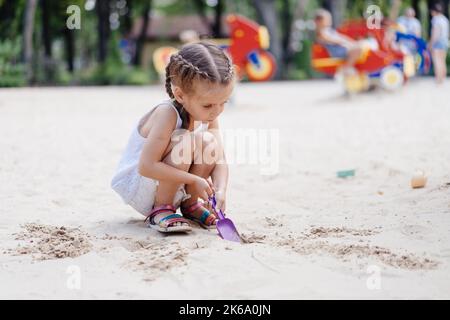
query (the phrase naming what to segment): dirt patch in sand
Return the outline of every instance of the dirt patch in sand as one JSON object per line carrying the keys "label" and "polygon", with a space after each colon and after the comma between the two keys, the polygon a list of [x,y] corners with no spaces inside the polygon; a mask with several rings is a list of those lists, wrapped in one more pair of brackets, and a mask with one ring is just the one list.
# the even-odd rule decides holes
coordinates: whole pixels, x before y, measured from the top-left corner
{"label": "dirt patch in sand", "polygon": [[[417,255],[406,251],[392,250],[388,248],[368,244],[361,238],[371,236],[380,233],[378,229],[373,230],[369,229],[355,229],[343,227],[313,227],[307,232],[298,235],[291,233],[283,234],[275,233],[275,236],[271,235],[264,235],[253,232],[250,234],[241,234],[243,242],[247,244],[260,243],[280,248],[288,248],[301,255],[310,255],[314,254],[327,255],[346,262],[356,259],[361,261],[374,259],[392,267],[411,270],[426,270],[435,269],[439,264],[439,262],[427,257]],[[344,238],[351,243],[337,243],[328,241],[326,238]]]}
{"label": "dirt patch in sand", "polygon": [[379,230],[361,229],[357,229],[342,227],[314,227],[309,230],[309,233],[305,233],[304,236],[310,239],[321,238],[334,237],[338,238],[348,236],[348,235],[355,236],[369,236],[374,235],[379,233]]}
{"label": "dirt patch in sand", "polygon": [[87,253],[92,249],[92,245],[89,240],[89,235],[78,228],[69,228],[62,226],[53,226],[34,223],[27,223],[21,227],[25,230],[14,235],[16,240],[21,240],[26,244],[19,244],[16,248],[8,249],[8,252],[14,255],[23,255],[27,254],[32,255],[33,259],[38,260],[44,260],[64,258],[69,257],[74,258]]}
{"label": "dirt patch in sand", "polygon": [[243,244],[258,243],[263,243],[266,238],[266,235],[259,235],[253,232],[249,234],[244,233],[240,234],[241,239]]}
{"label": "dirt patch in sand", "polygon": [[161,274],[175,267],[179,267],[187,264],[186,260],[189,253],[189,250],[176,242],[170,242],[166,240],[154,241],[150,242],[140,240],[142,241],[132,241],[127,244],[128,249],[131,249],[132,253],[132,258],[123,266],[134,271],[145,273],[144,280],[147,281],[153,281]]}
{"label": "dirt patch in sand", "polygon": [[179,243],[165,239],[155,241],[146,239],[137,240],[129,237],[106,234],[99,236],[92,236],[78,228],[70,228],[63,226],[58,226],[44,225],[36,223],[28,223],[21,226],[24,230],[18,233],[14,234],[16,240],[20,241],[17,247],[8,249],[3,252],[13,255],[31,255],[34,260],[45,260],[66,258],[69,257],[74,258],[87,253],[92,250],[105,252],[115,247],[124,247],[130,254],[123,266],[133,271],[140,271],[145,273],[144,280],[151,281],[155,279],[164,272],[174,267],[185,265],[190,248],[182,247]]}
{"label": "dirt patch in sand", "polygon": [[387,248],[365,244],[341,244],[331,243],[327,241],[317,241],[307,242],[302,238],[297,239],[291,238],[292,239],[282,240],[277,243],[277,246],[284,247],[289,247],[295,252],[303,255],[318,254],[326,254],[343,261],[348,261],[355,258],[359,260],[370,259],[375,259],[385,264],[396,268],[412,270],[426,270],[435,269],[439,264],[438,262],[426,257],[421,257],[406,251],[402,253],[393,251]]}

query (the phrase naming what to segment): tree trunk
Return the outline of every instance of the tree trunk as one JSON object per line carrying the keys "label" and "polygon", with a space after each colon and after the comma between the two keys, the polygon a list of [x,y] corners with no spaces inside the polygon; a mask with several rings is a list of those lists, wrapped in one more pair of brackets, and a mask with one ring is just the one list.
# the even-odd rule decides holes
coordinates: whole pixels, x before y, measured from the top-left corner
{"label": "tree trunk", "polygon": [[217,38],[221,38],[223,37],[222,28],[222,18],[224,10],[224,1],[222,0],[218,0],[217,4],[215,8],[215,19],[214,24],[212,28],[213,37]]}
{"label": "tree trunk", "polygon": [[152,2],[151,0],[146,3],[144,10],[142,14],[142,19],[143,21],[140,33],[136,42],[135,53],[133,59],[133,65],[137,66],[140,65],[141,61],[142,50],[145,43],[147,33],[147,29],[149,24],[150,18],[150,11],[152,7]]}
{"label": "tree trunk", "polygon": [[398,17],[400,12],[401,2],[403,1],[399,0],[391,0],[390,6],[391,8],[389,12],[389,18],[391,21],[395,21]]}
{"label": "tree trunk", "polygon": [[24,17],[24,40],[23,55],[23,59],[26,65],[26,77],[29,84],[33,81],[33,66],[32,62],[33,54],[33,43],[34,23],[35,11],[36,13],[37,0],[27,0],[26,5]]}
{"label": "tree trunk", "polygon": [[330,11],[332,16],[333,22],[333,27],[335,28],[339,26],[342,22],[344,17],[345,12],[347,3],[347,0],[324,0],[323,3],[323,7],[329,11]]}
{"label": "tree trunk", "polygon": [[72,30],[68,29],[69,28],[64,28],[64,33],[63,31],[64,37],[65,48],[66,54],[66,58],[68,70],[72,73],[73,73],[74,69],[74,36]]}
{"label": "tree trunk", "polygon": [[47,81],[51,81],[53,77],[52,68],[52,45],[50,23],[50,5],[49,0],[40,0],[41,11],[41,15],[42,21],[41,20],[42,32],[42,39],[44,47],[44,61],[43,63],[44,67],[44,71]]}
{"label": "tree trunk", "polygon": [[101,64],[106,61],[108,50],[108,44],[110,32],[110,25],[109,21],[110,9],[110,0],[102,0],[96,2],[96,11],[98,19],[98,39],[99,43],[98,60]]}
{"label": "tree trunk", "polygon": [[282,22],[282,46],[285,58],[288,50],[289,45],[289,41],[291,33],[291,27],[293,18],[292,11],[290,7],[290,1],[288,0],[283,0],[282,3],[281,24]]}
{"label": "tree trunk", "polygon": [[412,7],[416,13],[416,16],[418,20],[422,21],[422,16],[420,11],[420,7],[419,6],[420,0],[412,0]]}
{"label": "tree trunk", "polygon": [[132,28],[132,22],[133,24],[132,17],[132,12],[133,4],[132,0],[127,0],[127,12],[124,16],[124,33],[125,37],[128,37]]}
{"label": "tree trunk", "polygon": [[269,32],[270,38],[270,47],[269,51],[274,55],[278,67],[274,79],[280,79],[282,72],[283,55],[281,39],[278,28],[278,20],[277,13],[274,0],[251,0],[254,6],[261,24],[266,26]]}
{"label": "tree trunk", "polygon": [[205,4],[203,0],[195,0],[195,4],[199,15],[204,25],[207,27],[211,34],[213,34],[213,27],[206,14],[205,9]]}

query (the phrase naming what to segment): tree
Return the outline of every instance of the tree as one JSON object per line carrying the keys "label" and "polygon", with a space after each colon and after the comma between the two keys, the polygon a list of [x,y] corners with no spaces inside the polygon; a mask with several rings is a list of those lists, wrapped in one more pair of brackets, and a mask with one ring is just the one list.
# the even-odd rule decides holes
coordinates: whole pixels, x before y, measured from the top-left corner
{"label": "tree", "polygon": [[282,73],[281,68],[283,61],[283,53],[281,39],[279,32],[278,25],[278,20],[277,11],[275,5],[275,0],[251,0],[256,10],[260,23],[266,26],[269,32],[270,38],[270,47],[269,49],[274,56],[278,66],[279,66],[275,75],[274,79],[280,79]]}
{"label": "tree", "polygon": [[347,0],[323,0],[322,4],[324,8],[330,11],[333,19],[333,27],[337,27],[338,26],[342,23],[344,16],[346,8],[347,2]]}
{"label": "tree", "polygon": [[150,22],[150,14],[152,7],[152,0],[148,0],[150,1],[146,1],[142,11],[142,24],[140,32],[137,40],[136,43],[135,53],[133,59],[133,64],[137,66],[141,63],[141,55],[142,49],[144,45],[147,33],[148,26]]}
{"label": "tree", "polygon": [[105,62],[107,57],[107,52],[108,44],[110,33],[110,24],[109,20],[110,12],[110,0],[102,0],[96,2],[96,10],[98,21],[98,61],[101,63]]}
{"label": "tree", "polygon": [[215,7],[215,17],[214,22],[212,27],[212,31],[213,37],[219,38],[223,38],[222,25],[222,17],[225,9],[224,6],[224,1],[222,0],[218,0],[218,1]]}
{"label": "tree", "polygon": [[37,0],[27,0],[26,5],[24,17],[24,29],[23,52],[23,60],[26,66],[26,78],[28,83],[31,83],[33,80],[33,70],[32,66],[33,50],[33,44],[34,22],[35,14],[36,12]]}

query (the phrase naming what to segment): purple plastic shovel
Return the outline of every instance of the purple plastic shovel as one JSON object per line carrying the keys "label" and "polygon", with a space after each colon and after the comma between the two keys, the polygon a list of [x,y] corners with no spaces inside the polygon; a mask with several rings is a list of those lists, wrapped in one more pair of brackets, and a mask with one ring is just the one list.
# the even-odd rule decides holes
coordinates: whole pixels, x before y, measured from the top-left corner
{"label": "purple plastic shovel", "polygon": [[214,211],[218,217],[219,218],[216,226],[220,237],[226,240],[237,242],[241,242],[241,238],[234,224],[230,219],[226,218],[224,213],[223,213],[221,209],[217,210],[216,206],[216,202],[215,195],[213,195],[213,196],[209,198],[209,202],[210,202]]}

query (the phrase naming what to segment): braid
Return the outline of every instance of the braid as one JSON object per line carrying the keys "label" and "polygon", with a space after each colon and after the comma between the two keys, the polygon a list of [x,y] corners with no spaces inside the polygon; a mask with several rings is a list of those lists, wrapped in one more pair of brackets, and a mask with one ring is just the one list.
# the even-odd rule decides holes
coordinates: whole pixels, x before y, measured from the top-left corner
{"label": "braid", "polygon": [[170,77],[166,76],[165,88],[167,93],[169,96],[169,97],[173,99],[174,98],[174,94],[173,94],[171,86],[171,82]]}
{"label": "braid", "polygon": [[189,115],[183,107],[183,105],[176,100],[172,90],[172,84],[171,77],[172,77],[171,73],[171,69],[174,64],[176,68],[177,59],[175,55],[171,55],[170,61],[167,65],[165,70],[166,72],[166,78],[165,85],[166,91],[169,96],[173,101],[173,103],[179,114],[182,120],[182,127],[186,129],[187,129],[189,122]]}
{"label": "braid", "polygon": [[186,72],[186,76],[188,75],[189,71],[193,71],[193,73],[192,77],[196,75],[206,79],[209,79],[210,77],[208,73],[204,71],[202,71],[196,66],[192,63],[187,60],[180,54],[177,54],[172,57],[174,57],[174,61],[178,62],[180,66],[180,69],[184,71],[181,72]]}
{"label": "braid", "polygon": [[225,58],[227,62],[227,73],[224,78],[223,81],[226,82],[230,81],[233,77],[234,73],[234,67],[232,62],[230,58],[224,53]]}

